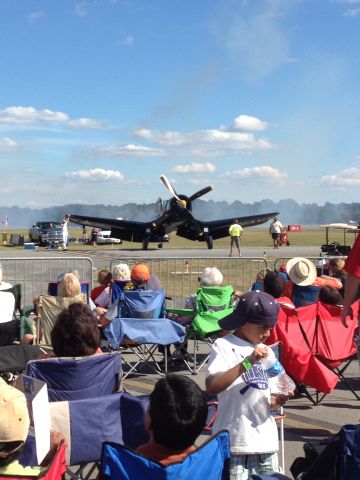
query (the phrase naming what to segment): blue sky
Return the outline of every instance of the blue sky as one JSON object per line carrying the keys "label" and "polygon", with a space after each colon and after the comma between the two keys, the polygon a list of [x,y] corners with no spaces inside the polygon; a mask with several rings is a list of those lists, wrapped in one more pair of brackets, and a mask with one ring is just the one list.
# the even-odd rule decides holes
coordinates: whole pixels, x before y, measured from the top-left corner
{"label": "blue sky", "polygon": [[2,0],[0,4],[0,159],[1,165],[0,206],[20,205],[35,208],[68,203],[99,203],[120,205],[130,201],[147,203],[170,196],[158,179],[164,173],[172,182],[178,193],[191,194],[209,184],[215,189],[203,199],[252,202],[267,198],[274,200],[292,198],[300,203],[359,202],[360,176],[360,0],[62,0]]}

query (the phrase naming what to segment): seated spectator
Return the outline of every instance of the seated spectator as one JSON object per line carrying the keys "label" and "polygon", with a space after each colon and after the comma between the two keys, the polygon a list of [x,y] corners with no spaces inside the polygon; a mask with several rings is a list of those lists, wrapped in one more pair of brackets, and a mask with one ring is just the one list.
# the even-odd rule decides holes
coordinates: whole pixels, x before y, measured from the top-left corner
{"label": "seated spectator", "polygon": [[161,284],[159,278],[153,275],[151,275],[149,269],[145,263],[139,263],[134,266],[131,271],[131,280],[133,284],[135,289],[140,290],[161,290]]}
{"label": "seated spectator", "polygon": [[346,271],[344,270],[345,264],[345,260],[342,258],[332,258],[329,262],[328,266],[330,275],[340,280],[342,284],[342,288],[340,289],[340,293],[343,298],[344,296],[344,288],[346,280]]}
{"label": "seated spectator", "polygon": [[286,271],[286,263],[282,263],[279,267],[279,268],[277,272],[279,275],[283,280],[285,282],[289,280],[289,277]]}
{"label": "seated spectator", "polygon": [[251,291],[263,291],[263,281],[267,272],[270,270],[266,269],[263,269],[258,272],[255,282],[252,284]]}
{"label": "seated spectator", "polygon": [[67,309],[62,311],[58,316],[51,333],[51,340],[55,357],[72,357],[92,355],[96,353],[101,353],[100,346],[100,334],[96,318],[90,309],[86,304],[74,303]]}
{"label": "seated spectator", "polygon": [[90,297],[97,307],[98,306],[108,308],[109,299],[110,283],[112,279],[112,273],[105,269],[103,269],[98,272],[98,280],[99,286],[95,287],[91,292]]}
{"label": "seated spectator", "polygon": [[263,288],[264,292],[270,294],[276,299],[277,303],[287,306],[291,308],[295,308],[294,304],[289,298],[284,296],[283,294],[285,286],[285,282],[279,274],[279,272],[273,272],[269,271],[266,275],[263,282]]}
{"label": "seated spectator", "polygon": [[206,399],[200,388],[191,378],[171,374],[159,380],[150,396],[150,402],[145,421],[145,425],[150,435],[150,441],[138,447],[137,452],[150,459],[157,461],[166,466],[183,461],[187,455],[195,450],[194,442],[201,432],[206,422],[208,410]]}
{"label": "seated spectator", "polygon": [[128,264],[124,263],[118,263],[120,264],[116,264],[113,268],[113,281],[123,290],[131,290],[134,288],[133,284],[131,280],[131,273]]}
{"label": "seated spectator", "polygon": [[331,286],[337,289],[341,289],[342,285],[338,279],[324,275],[318,277],[316,268],[313,262],[303,257],[295,257],[287,262],[287,273],[290,279],[285,285],[285,289],[284,292],[285,296],[291,299],[296,307],[308,305],[317,301],[318,294],[321,287],[327,285]]}
{"label": "seated spectator", "polygon": [[26,398],[24,394],[19,390],[9,385],[0,377],[0,475],[6,475],[19,476],[32,475],[36,478],[41,473],[42,467],[45,467],[50,461],[55,452],[57,447],[63,436],[57,432],[51,432],[51,450],[42,462],[42,466],[29,467],[25,467],[20,464],[18,460],[19,455],[23,447],[28,434],[30,422]]}
{"label": "seated spectator", "polygon": [[81,287],[79,279],[75,273],[65,273],[63,277],[59,282],[57,294],[61,297],[75,297],[81,294]]}
{"label": "seated spectator", "polygon": [[6,282],[3,281],[3,267],[1,263],[0,264],[0,291],[2,290],[6,290],[12,288],[12,285],[10,283]]}
{"label": "seated spectator", "polygon": [[343,303],[343,299],[341,295],[339,290],[328,285],[326,286],[321,287],[318,296],[318,301],[328,305],[334,305],[341,306]]}

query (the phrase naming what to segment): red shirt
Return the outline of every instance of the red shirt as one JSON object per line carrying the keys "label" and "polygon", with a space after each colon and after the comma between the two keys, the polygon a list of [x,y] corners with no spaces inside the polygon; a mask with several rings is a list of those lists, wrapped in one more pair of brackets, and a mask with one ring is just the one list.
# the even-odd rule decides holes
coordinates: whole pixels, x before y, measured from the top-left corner
{"label": "red shirt", "polygon": [[90,296],[93,301],[95,301],[97,297],[101,294],[106,287],[106,285],[102,285],[95,287],[91,292]]}
{"label": "red shirt", "polygon": [[191,446],[184,450],[180,451],[175,451],[171,449],[153,442],[150,442],[139,446],[136,452],[144,456],[145,457],[160,463],[165,467],[174,463],[180,462],[184,460],[189,454],[196,450],[196,446]]}
{"label": "red shirt", "polygon": [[347,273],[355,277],[360,277],[360,235],[358,235],[356,240],[353,246],[345,263],[345,264],[344,268]]}

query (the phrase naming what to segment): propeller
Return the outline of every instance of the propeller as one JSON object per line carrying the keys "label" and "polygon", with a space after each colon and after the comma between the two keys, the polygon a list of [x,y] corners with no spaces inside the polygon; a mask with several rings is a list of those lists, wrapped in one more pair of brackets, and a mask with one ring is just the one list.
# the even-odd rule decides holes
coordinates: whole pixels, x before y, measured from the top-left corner
{"label": "propeller", "polygon": [[189,197],[189,201],[191,202],[195,200],[204,195],[212,190],[212,187],[210,186],[208,186],[204,188],[195,193]]}
{"label": "propeller", "polygon": [[171,184],[170,182],[165,175],[160,175],[160,179],[173,196],[178,202],[181,202],[181,200],[178,196]]}

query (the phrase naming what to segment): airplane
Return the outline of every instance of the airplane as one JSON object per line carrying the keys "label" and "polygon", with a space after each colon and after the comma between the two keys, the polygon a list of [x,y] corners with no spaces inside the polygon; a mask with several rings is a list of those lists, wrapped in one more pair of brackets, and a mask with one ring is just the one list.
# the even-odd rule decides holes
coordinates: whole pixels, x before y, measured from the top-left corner
{"label": "airplane", "polygon": [[[178,236],[194,241],[205,242],[209,250],[213,248],[213,240],[229,236],[228,228],[233,222],[235,217],[212,221],[204,221],[195,219],[192,213],[192,202],[212,190],[210,185],[189,196],[177,193],[165,175],[161,175],[160,179],[172,196],[169,200],[164,203],[160,216],[153,221],[145,222],[94,217],[71,214],[70,221],[77,224],[97,227],[106,230],[111,230],[112,237],[134,242],[142,242],[142,250],[147,250],[150,242],[157,242],[161,248],[163,243],[169,241],[169,233],[175,231]],[[280,212],[273,212],[237,218],[242,227],[247,227],[261,224],[277,216]]]}

